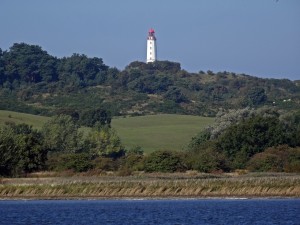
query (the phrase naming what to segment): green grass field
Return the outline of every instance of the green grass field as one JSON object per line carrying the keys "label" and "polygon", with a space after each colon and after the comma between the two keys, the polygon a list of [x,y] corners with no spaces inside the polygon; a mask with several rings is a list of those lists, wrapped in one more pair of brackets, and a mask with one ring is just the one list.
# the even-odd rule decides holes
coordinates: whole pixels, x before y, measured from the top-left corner
{"label": "green grass field", "polygon": [[40,129],[43,125],[49,118],[49,117],[40,116],[22,113],[9,111],[1,110],[0,111],[0,125],[3,125],[7,122],[13,122],[17,124],[24,123],[31,125],[35,128],[38,129]]}
{"label": "green grass field", "polygon": [[196,116],[180,115],[162,114],[160,115],[155,115],[124,118],[117,118],[112,120],[112,127],[115,128],[122,140],[123,144],[127,147],[141,146],[145,152],[151,152],[157,150],[182,150],[189,142],[193,136],[199,132],[205,127],[213,123],[214,118]]}
{"label": "green grass field", "polygon": [[[193,136],[199,132],[205,127],[213,122],[214,118],[183,115],[159,114],[161,115],[156,115],[121,118],[114,118],[112,121],[112,126],[117,132],[126,148],[129,148],[137,146],[141,146],[145,152],[151,152],[157,150],[182,150],[189,142]],[[0,126],[5,124],[6,122],[25,123],[31,125],[35,128],[40,129],[47,120],[49,120],[49,117],[38,116],[29,114],[0,110]],[[81,130],[88,134],[90,128],[81,128]]]}

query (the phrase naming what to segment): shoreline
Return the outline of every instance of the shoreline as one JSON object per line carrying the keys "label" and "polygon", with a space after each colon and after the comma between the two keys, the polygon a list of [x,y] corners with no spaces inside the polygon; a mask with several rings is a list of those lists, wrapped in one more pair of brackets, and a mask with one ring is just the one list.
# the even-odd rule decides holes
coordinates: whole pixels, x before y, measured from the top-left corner
{"label": "shoreline", "polygon": [[30,198],[0,198],[0,202],[3,201],[165,201],[163,200],[170,201],[191,201],[212,200],[246,200],[244,201],[251,200],[300,200],[300,197],[293,197],[279,196],[257,197],[253,196],[253,197],[246,196],[248,197],[223,197],[219,196],[221,197],[160,197],[156,198],[150,197],[143,198],[125,197],[119,197],[121,198],[114,197],[110,198],[102,197],[94,198],[86,197],[82,197],[54,198],[40,198],[36,197]]}

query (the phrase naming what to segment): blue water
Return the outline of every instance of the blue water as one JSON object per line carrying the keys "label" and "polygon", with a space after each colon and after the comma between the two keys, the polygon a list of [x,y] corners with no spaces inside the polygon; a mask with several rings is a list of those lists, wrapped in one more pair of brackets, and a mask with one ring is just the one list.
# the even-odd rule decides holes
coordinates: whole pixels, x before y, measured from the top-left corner
{"label": "blue water", "polygon": [[79,224],[91,225],[95,224],[104,225],[108,224],[119,225],[132,225],[136,224],[143,225],[189,225],[212,224],[237,225],[247,224],[252,225],[259,224],[264,225],[289,224],[293,225],[300,224],[300,199],[249,199],[245,200],[237,199],[208,199],[204,200],[93,200],[89,201],[85,200],[81,200],[23,201],[0,201],[0,224],[11,225],[18,224],[37,224],[41,225],[46,224],[68,224],[72,225]]}

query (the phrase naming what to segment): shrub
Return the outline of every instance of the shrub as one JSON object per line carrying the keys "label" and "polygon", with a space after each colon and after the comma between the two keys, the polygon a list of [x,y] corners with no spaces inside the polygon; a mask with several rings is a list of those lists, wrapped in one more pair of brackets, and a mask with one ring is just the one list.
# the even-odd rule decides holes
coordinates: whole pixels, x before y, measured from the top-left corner
{"label": "shrub", "polygon": [[122,164],[121,169],[125,169],[126,168],[132,171],[140,171],[144,170],[144,156],[140,154],[128,153],[122,160]]}
{"label": "shrub", "polygon": [[264,152],[254,155],[247,164],[247,168],[251,171],[268,172],[300,172],[300,148],[292,148],[287,146],[289,145],[283,145],[275,147],[271,147],[265,150]]}
{"label": "shrub", "polygon": [[248,167],[247,167],[250,171],[261,172],[283,172],[283,166],[281,165],[282,163],[279,156],[275,154],[273,154],[262,152],[263,153],[259,153],[252,157],[248,163]]}
{"label": "shrub", "polygon": [[99,169],[105,171],[117,171],[119,169],[120,165],[120,164],[119,160],[115,160],[111,158],[105,157],[99,157],[95,159],[94,162],[96,169]]}
{"label": "shrub", "polygon": [[179,153],[168,151],[157,151],[152,153],[145,159],[145,164],[144,164],[146,173],[147,172],[166,172],[185,171],[186,167],[183,162],[182,158],[179,154]]}
{"label": "shrub", "polygon": [[51,154],[47,163],[48,167],[48,169],[57,171],[72,170],[75,172],[84,172],[94,168],[94,164],[93,164],[90,156],[86,153],[80,153],[74,154],[76,153],[71,153],[69,154]]}
{"label": "shrub", "polygon": [[228,171],[228,168],[226,159],[225,155],[221,153],[216,150],[215,145],[213,141],[209,141],[204,144],[200,145],[196,148],[196,147],[192,148],[188,153],[187,160],[189,167],[200,172],[207,172],[224,171]]}

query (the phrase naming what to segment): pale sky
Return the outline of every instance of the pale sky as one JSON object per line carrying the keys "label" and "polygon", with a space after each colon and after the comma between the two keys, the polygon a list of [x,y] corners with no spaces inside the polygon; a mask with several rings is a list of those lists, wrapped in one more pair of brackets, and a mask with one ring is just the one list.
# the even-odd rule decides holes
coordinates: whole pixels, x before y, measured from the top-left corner
{"label": "pale sky", "polygon": [[59,57],[70,56],[74,53],[84,54],[90,57],[97,57],[102,58],[105,64],[122,69],[132,61],[146,61],[146,39],[148,30],[153,27],[156,32],[158,52],[158,59],[180,62],[184,70],[194,72],[211,70],[215,72],[224,71],[243,73],[260,77],[277,78],[300,79],[300,0],[156,0],[32,0],[0,0],[0,46],[1,50],[7,50],[15,43],[26,42],[24,43],[39,45],[50,54]]}

